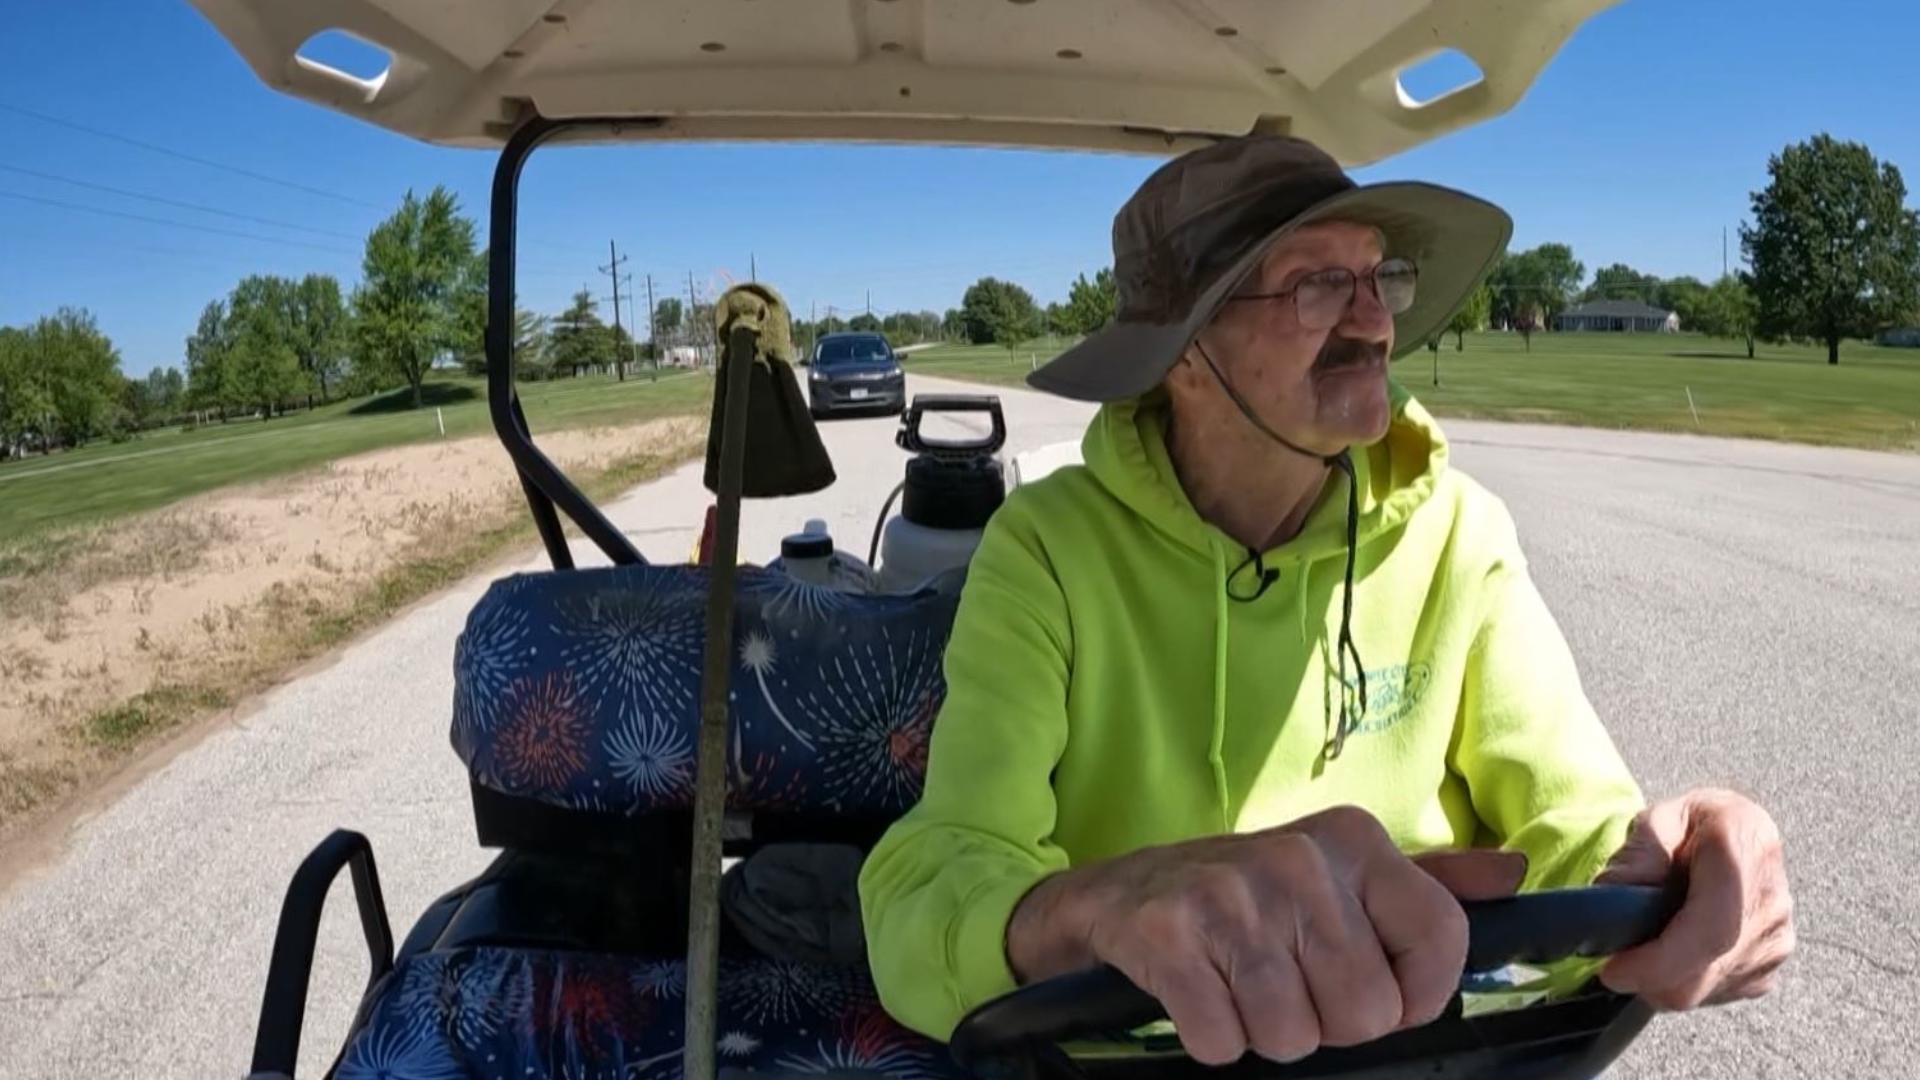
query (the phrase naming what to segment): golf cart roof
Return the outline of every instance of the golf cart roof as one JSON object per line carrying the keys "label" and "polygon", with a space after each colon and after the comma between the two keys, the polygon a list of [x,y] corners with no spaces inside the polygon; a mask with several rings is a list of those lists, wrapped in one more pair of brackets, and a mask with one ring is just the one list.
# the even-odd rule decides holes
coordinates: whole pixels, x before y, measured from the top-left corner
{"label": "golf cart roof", "polygon": [[[1511,108],[1579,23],[1613,0],[969,0],[192,0],[269,85],[401,133],[450,146],[499,146],[527,117],[623,119],[602,132],[613,139],[838,140],[1031,146],[1166,154],[1215,137],[1261,131],[1306,136],[1350,166],[1371,162]],[[1458,50],[1481,68],[1483,79],[1422,103],[1403,90],[1399,73],[1444,49]],[[344,32],[391,54],[387,70],[363,79],[301,55],[303,45],[327,31]]]}

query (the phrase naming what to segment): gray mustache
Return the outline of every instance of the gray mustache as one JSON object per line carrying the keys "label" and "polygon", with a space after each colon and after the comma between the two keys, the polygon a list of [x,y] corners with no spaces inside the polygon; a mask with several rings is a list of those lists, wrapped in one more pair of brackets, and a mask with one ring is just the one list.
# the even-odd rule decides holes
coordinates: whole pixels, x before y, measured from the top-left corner
{"label": "gray mustache", "polygon": [[1386,348],[1382,343],[1339,337],[1330,337],[1323,347],[1314,363],[1314,369],[1325,369],[1378,360],[1384,362],[1386,358]]}

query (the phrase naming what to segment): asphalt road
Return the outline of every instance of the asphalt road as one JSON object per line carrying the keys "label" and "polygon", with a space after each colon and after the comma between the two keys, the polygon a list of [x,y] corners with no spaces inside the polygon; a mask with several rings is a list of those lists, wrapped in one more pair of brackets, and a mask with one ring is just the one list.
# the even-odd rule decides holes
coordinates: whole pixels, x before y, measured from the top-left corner
{"label": "asphalt road", "polygon": [[[1611,1075],[1622,1077],[1920,1076],[1911,1021],[1920,1011],[1920,903],[1909,879],[1920,866],[1914,807],[1920,806],[1920,458],[1677,437],[1454,423],[1455,461],[1509,500],[1542,586],[1581,659],[1588,688],[1651,793],[1716,782],[1752,791],[1774,809],[1788,836],[1803,945],[1782,992],[1766,1003],[1661,1019]],[[432,599],[245,709],[69,829],[56,856],[7,884],[0,898],[0,1078],[237,1077],[245,1071],[278,902],[293,866],[333,826],[355,827],[372,837],[397,933],[434,897],[480,869],[463,775],[446,741],[453,641],[485,581],[473,580]],[[825,424],[841,481],[821,496],[749,506],[742,553],[764,559],[808,516],[824,517],[844,546],[864,551],[873,515],[904,465],[887,418]],[[338,1047],[364,979],[364,959],[344,882],[335,891],[310,998],[302,1074],[318,1076]],[[706,500],[696,465],[626,495],[609,512],[651,558],[684,559]],[[1003,390],[1016,448],[1078,437],[1086,407]],[[915,392],[964,388],[916,379]]]}

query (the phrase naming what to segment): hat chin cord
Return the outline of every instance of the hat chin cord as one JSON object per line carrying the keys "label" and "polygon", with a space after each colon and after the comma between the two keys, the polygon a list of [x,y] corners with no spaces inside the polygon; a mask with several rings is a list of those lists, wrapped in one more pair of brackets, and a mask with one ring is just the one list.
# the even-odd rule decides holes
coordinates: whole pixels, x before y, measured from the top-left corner
{"label": "hat chin cord", "polygon": [[[1294,453],[1313,458],[1344,473],[1348,482],[1348,506],[1346,522],[1346,552],[1342,618],[1337,647],[1340,702],[1338,717],[1331,736],[1323,749],[1323,760],[1339,758],[1347,737],[1364,716],[1368,708],[1365,670],[1352,636],[1351,626],[1357,541],[1358,506],[1357,479],[1349,452],[1344,449],[1331,455],[1320,454],[1303,448],[1281,435],[1264,422],[1228,381],[1197,337],[1193,343],[1221,388],[1247,421],[1272,442]],[[1277,577],[1278,572],[1265,570],[1261,553],[1250,548],[1249,556],[1261,578],[1259,589],[1251,599],[1257,599]],[[1349,656],[1353,662],[1357,678],[1358,710],[1350,709],[1346,671]]]}

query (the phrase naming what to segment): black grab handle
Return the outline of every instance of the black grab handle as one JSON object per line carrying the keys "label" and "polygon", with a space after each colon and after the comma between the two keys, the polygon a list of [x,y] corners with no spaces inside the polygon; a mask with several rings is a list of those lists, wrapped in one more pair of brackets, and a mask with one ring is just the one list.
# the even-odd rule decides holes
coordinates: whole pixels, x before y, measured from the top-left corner
{"label": "black grab handle", "polygon": [[[1468,961],[1463,975],[1495,970],[1513,962],[1542,963],[1565,958],[1608,955],[1653,939],[1664,926],[1674,910],[1674,898],[1663,888],[1636,886],[1597,886],[1523,894],[1499,900],[1462,902],[1469,924]],[[979,1006],[963,1019],[951,1038],[950,1049],[956,1061],[968,1068],[981,1061],[1030,1050],[1035,1044],[1052,1044],[1128,1031],[1167,1018],[1162,1004],[1113,967],[1102,966],[1028,985]]]}
{"label": "black grab handle", "polygon": [[342,868],[350,868],[358,911],[370,957],[369,990],[393,969],[393,941],[369,840],[361,833],[336,829],[302,861],[289,884],[280,915],[258,1023],[250,1077],[294,1077],[316,940],[328,890]]}
{"label": "black grab handle", "polygon": [[[903,414],[896,435],[896,445],[909,452],[959,456],[990,455],[998,452],[1006,443],[1007,429],[1001,402],[996,395],[940,394],[915,396]],[[930,439],[920,433],[920,424],[927,413],[983,412],[988,414],[991,425],[990,433],[980,439],[958,440]]]}

